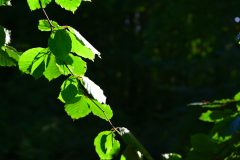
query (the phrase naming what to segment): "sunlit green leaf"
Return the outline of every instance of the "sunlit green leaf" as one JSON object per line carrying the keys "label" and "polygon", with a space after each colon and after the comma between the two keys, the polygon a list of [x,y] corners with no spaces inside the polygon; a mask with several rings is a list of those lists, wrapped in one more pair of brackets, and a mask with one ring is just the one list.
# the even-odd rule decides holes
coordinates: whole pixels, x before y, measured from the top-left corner
{"label": "sunlit green leaf", "polygon": [[99,103],[99,102],[93,99],[89,99],[88,102],[89,105],[91,110],[94,115],[99,117],[107,121],[111,119],[113,115],[113,113],[109,105]]}
{"label": "sunlit green leaf", "polygon": [[79,87],[79,83],[77,79],[72,77],[69,77],[69,78],[65,80],[61,86],[61,91],[59,95],[58,99],[64,103],[75,103],[80,100],[80,99],[84,94],[80,88]]}
{"label": "sunlit green leaf", "polygon": [[72,42],[72,47],[71,52],[73,52],[82,57],[87,58],[91,60],[94,60],[95,54],[88,48],[76,37],[75,33],[72,32],[68,35],[70,35]]}
{"label": "sunlit green leaf", "polygon": [[69,11],[72,11],[73,13],[77,10],[81,3],[81,0],[66,0],[68,1],[64,0],[55,0],[55,2],[63,8]]}
{"label": "sunlit green leaf", "polygon": [[50,82],[53,78],[54,79],[60,76],[61,74],[61,73],[58,68],[56,64],[56,60],[54,55],[52,54],[51,53],[48,57],[47,61],[45,62],[46,64],[46,68],[43,74],[44,74],[44,75]]}
{"label": "sunlit green leaf", "polygon": [[110,131],[102,131],[104,132],[100,132],[95,139],[94,142],[95,149],[97,153],[101,160],[102,159],[111,159],[118,153],[120,149],[120,145],[119,141],[117,141],[114,137],[116,136]]}
{"label": "sunlit green leaf", "polygon": [[[74,42],[73,46],[74,44],[73,52],[75,52],[80,56],[91,59],[92,60],[94,59],[95,55],[98,55],[101,59],[101,55],[100,52],[91,45],[78,31],[71,27],[68,27],[69,31],[76,37],[71,36]],[[80,46],[79,42],[81,42],[86,48],[83,48]],[[87,47],[92,52],[88,52],[90,51],[86,49]],[[75,41],[75,37],[76,39],[78,41]]]}
{"label": "sunlit green leaf", "polygon": [[77,119],[82,118],[88,115],[91,111],[89,108],[89,106],[87,102],[87,98],[84,96],[80,96],[78,101],[74,103],[70,103],[65,105],[65,110],[69,116],[73,119]]}
{"label": "sunlit green leaf", "polygon": [[22,54],[19,60],[19,68],[22,72],[26,73],[30,73],[30,68],[33,63],[33,62],[35,58],[40,52],[44,50],[44,48],[39,47],[37,48],[33,48],[26,51]]}
{"label": "sunlit green leaf", "polygon": [[53,0],[27,0],[29,7],[32,11],[38,9],[42,8],[41,7],[39,2],[41,1],[42,7],[44,8]]}
{"label": "sunlit green leaf", "polygon": [[61,73],[65,75],[72,74],[80,76],[84,75],[86,71],[87,67],[86,62],[81,59],[80,57],[72,55],[73,54],[69,54],[64,60],[60,59],[57,59],[57,65]]}
{"label": "sunlit green leaf", "polygon": [[31,75],[35,77],[36,79],[41,77],[42,76],[44,72],[46,67],[46,63],[48,58],[49,53],[50,53],[48,49],[45,49],[41,51],[35,58],[31,67]]}
{"label": "sunlit green leaf", "polygon": [[[45,20],[39,20],[38,29],[41,31],[51,31],[51,29],[52,25],[51,27],[48,21],[49,20],[44,19]],[[50,21],[53,26],[53,27],[58,28],[59,26],[57,22],[50,20],[52,21]]]}
{"label": "sunlit green leaf", "polygon": [[68,33],[65,29],[60,29],[51,34],[51,35],[48,42],[49,47],[51,51],[56,57],[57,58],[61,58],[59,59],[64,60],[68,55],[71,50],[72,46],[71,43],[71,39]]}

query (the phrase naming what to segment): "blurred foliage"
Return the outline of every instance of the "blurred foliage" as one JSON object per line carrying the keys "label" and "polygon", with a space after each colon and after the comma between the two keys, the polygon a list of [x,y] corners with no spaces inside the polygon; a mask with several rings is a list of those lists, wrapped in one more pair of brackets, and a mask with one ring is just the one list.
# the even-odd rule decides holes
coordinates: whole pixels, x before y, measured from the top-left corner
{"label": "blurred foliage", "polygon": [[[187,0],[179,1],[151,0],[147,1],[135,0],[97,1],[93,0],[93,4],[83,3],[74,16],[51,4],[46,9],[51,19],[55,20],[63,25],[70,25],[79,30],[102,54],[102,60],[93,64],[89,62],[89,77],[103,88],[115,113],[113,120],[119,126],[130,128],[156,159],[160,159],[162,153],[174,152],[179,153],[185,157],[192,144],[195,148],[202,145],[195,141],[196,137],[201,139],[210,145],[219,146],[205,135],[213,125],[204,123],[198,120],[200,111],[207,112],[204,108],[192,107],[186,107],[189,102],[210,100],[231,97],[240,89],[239,58],[240,60],[239,49],[235,42],[235,37],[240,29],[240,25],[234,22],[234,18],[239,15],[239,1],[235,0],[229,2],[212,0],[193,1]],[[22,159],[26,160],[35,159],[57,159],[61,160],[85,158],[86,159],[97,159],[97,155],[93,155],[94,151],[91,141],[102,128],[109,129],[105,123],[89,119],[73,122],[65,114],[62,106],[56,98],[62,81],[57,80],[49,84],[43,79],[36,81],[30,77],[21,74],[14,69],[0,68],[0,79],[1,83],[0,102],[1,111],[0,116],[0,159]],[[47,46],[46,40],[48,35],[37,30],[38,20],[44,17],[39,10],[31,14],[26,1],[13,1],[11,8],[5,7],[0,8],[0,24],[12,31],[12,45],[21,51],[38,46]],[[234,123],[239,117],[230,117],[228,123]],[[189,138],[191,134],[201,132],[202,134]],[[213,116],[209,119],[214,122],[219,118]],[[210,152],[215,153],[214,147]],[[233,158],[236,153],[231,153]]]}

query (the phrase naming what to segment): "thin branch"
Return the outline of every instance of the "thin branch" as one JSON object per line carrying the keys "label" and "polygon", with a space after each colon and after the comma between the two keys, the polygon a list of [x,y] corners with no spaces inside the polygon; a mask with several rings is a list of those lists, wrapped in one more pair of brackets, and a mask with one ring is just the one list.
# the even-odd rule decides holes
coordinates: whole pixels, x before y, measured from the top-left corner
{"label": "thin branch", "polygon": [[39,3],[42,10],[45,16],[46,17],[51,29],[51,33],[52,32],[54,27],[51,22],[44,8],[43,8],[41,0],[39,0]]}
{"label": "thin branch", "polygon": [[115,127],[111,121],[107,116],[102,108],[96,103],[91,99],[90,99],[103,113],[105,117],[114,130],[115,131],[120,135],[122,134],[118,131],[117,127]]}
{"label": "thin branch", "polygon": [[[107,116],[102,108],[95,102],[94,102],[92,98],[89,99],[103,112],[103,113],[105,117],[108,122],[112,127],[114,131],[115,131],[120,135],[122,134],[119,132],[117,127],[115,127],[111,121]],[[66,67],[69,71],[72,76],[76,77],[71,70],[67,65],[65,62],[63,62]]]}

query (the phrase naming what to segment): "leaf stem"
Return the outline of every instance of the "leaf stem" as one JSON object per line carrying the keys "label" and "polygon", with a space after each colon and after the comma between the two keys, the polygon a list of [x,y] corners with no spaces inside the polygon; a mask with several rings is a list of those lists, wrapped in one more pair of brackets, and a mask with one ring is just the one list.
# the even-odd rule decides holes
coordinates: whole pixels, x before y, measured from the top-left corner
{"label": "leaf stem", "polygon": [[[102,108],[95,102],[94,102],[92,98],[88,98],[103,112],[103,113],[106,119],[111,126],[114,131],[116,131],[121,137],[121,133],[118,131],[118,127],[115,127],[111,121],[107,116]],[[66,67],[69,71],[71,75],[77,78],[80,78],[78,76],[74,75],[70,68],[69,68],[65,62],[63,62]],[[85,88],[83,86],[80,87]],[[87,94],[88,96],[88,93],[84,93]]]}
{"label": "leaf stem", "polygon": [[54,27],[51,22],[44,8],[43,8],[41,0],[39,0],[39,3],[42,10],[45,16],[46,17],[51,29],[51,33],[52,32]]}

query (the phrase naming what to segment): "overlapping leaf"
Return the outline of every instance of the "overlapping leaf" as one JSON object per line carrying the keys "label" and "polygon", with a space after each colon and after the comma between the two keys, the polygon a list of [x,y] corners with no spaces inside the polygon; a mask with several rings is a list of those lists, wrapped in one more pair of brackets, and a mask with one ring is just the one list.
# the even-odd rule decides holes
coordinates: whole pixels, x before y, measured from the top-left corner
{"label": "overlapping leaf", "polygon": [[44,50],[44,48],[39,47],[37,48],[33,48],[26,51],[22,54],[19,60],[19,69],[23,72],[29,74],[30,72],[30,68],[32,65],[35,58],[40,52]]}
{"label": "overlapping leaf", "polygon": [[118,153],[120,149],[120,145],[119,141],[114,138],[116,136],[110,131],[103,131],[99,133],[95,139],[94,142],[95,149],[97,153],[101,160],[102,159],[111,159]]}
{"label": "overlapping leaf", "polygon": [[51,22],[50,20],[51,26],[48,21],[49,20],[41,19],[43,20],[39,20],[38,29],[41,31],[51,31],[51,27],[57,28],[61,28],[60,27],[57,22],[51,20]]}
{"label": "overlapping leaf", "polygon": [[[61,91],[58,98],[64,103],[66,103],[65,108],[69,116],[70,116],[75,119],[83,117],[82,115],[80,116],[76,116],[83,112],[83,111],[80,110],[84,110],[84,112],[87,116],[89,110],[85,108],[89,108],[92,113],[96,116],[108,121],[108,120],[112,118],[113,114],[111,109],[109,105],[99,103],[99,102],[91,98],[86,96],[86,91],[79,80],[73,77],[71,77],[64,81],[61,87]],[[81,104],[86,106],[82,109],[79,105]]]}
{"label": "overlapping leaf", "polygon": [[[70,35],[72,42],[72,47],[71,52],[73,52],[82,57],[87,58],[93,61],[95,57],[95,53],[81,41],[82,40],[77,37],[77,35],[80,33],[76,34],[74,33],[78,32],[74,29],[70,27],[69,28],[70,32],[69,36]],[[100,54],[98,51],[97,54]]]}
{"label": "overlapping leaf", "polygon": [[73,77],[69,77],[69,78],[65,80],[61,86],[61,91],[59,95],[58,99],[64,103],[69,103],[67,104],[75,103],[80,100],[81,96],[85,95],[84,94],[84,93],[79,87],[79,83],[77,79]]}
{"label": "overlapping leaf", "polygon": [[95,116],[99,116],[98,117],[103,119],[107,121],[111,119],[113,115],[113,113],[109,105],[105,104],[102,104],[97,101],[92,99],[88,99],[88,103],[92,112]]}
{"label": "overlapping leaf", "polygon": [[84,75],[86,71],[87,67],[86,62],[81,59],[80,57],[72,55],[73,54],[71,54],[67,55],[64,59],[57,59],[57,65],[60,71],[63,75],[67,75],[72,74],[80,76]]}
{"label": "overlapping leaf", "polygon": [[23,72],[29,74],[30,74],[36,78],[40,78],[43,74],[49,81],[60,76],[61,74],[57,66],[55,57],[50,51],[48,48],[43,48],[39,47],[37,48],[33,48],[26,51],[22,54],[19,60],[19,69]]}
{"label": "overlapping leaf", "polygon": [[63,8],[74,13],[80,5],[82,0],[67,0],[69,1],[63,0],[55,0],[55,2]]}
{"label": "overlapping leaf", "polygon": [[[101,56],[100,52],[93,47],[78,31],[71,27],[68,27],[69,31],[75,36],[71,36],[72,42],[73,40],[73,45],[74,47],[72,48],[73,52],[74,52],[80,56],[93,60],[94,60],[95,55],[98,55],[100,58]],[[84,45],[84,47],[81,46]]]}
{"label": "overlapping leaf", "polygon": [[27,0],[29,7],[32,11],[38,9],[42,8],[41,7],[40,2],[41,2],[43,8],[44,8],[53,0]]}
{"label": "overlapping leaf", "polygon": [[51,53],[48,57],[47,61],[46,62],[46,68],[43,74],[44,74],[44,75],[49,81],[58,77],[61,75],[61,71],[60,73],[59,69],[56,64],[56,60],[54,55],[52,54]]}
{"label": "overlapping leaf", "polygon": [[64,60],[68,55],[71,50],[72,46],[71,41],[71,39],[68,33],[65,29],[61,29],[52,33],[49,39],[48,44],[51,51],[56,57],[62,60]]}
{"label": "overlapping leaf", "polygon": [[91,111],[87,102],[87,100],[88,98],[84,96],[80,96],[78,101],[74,103],[70,103],[65,105],[65,110],[69,116],[73,119],[77,119],[82,118],[86,116],[90,113],[91,113]]}

